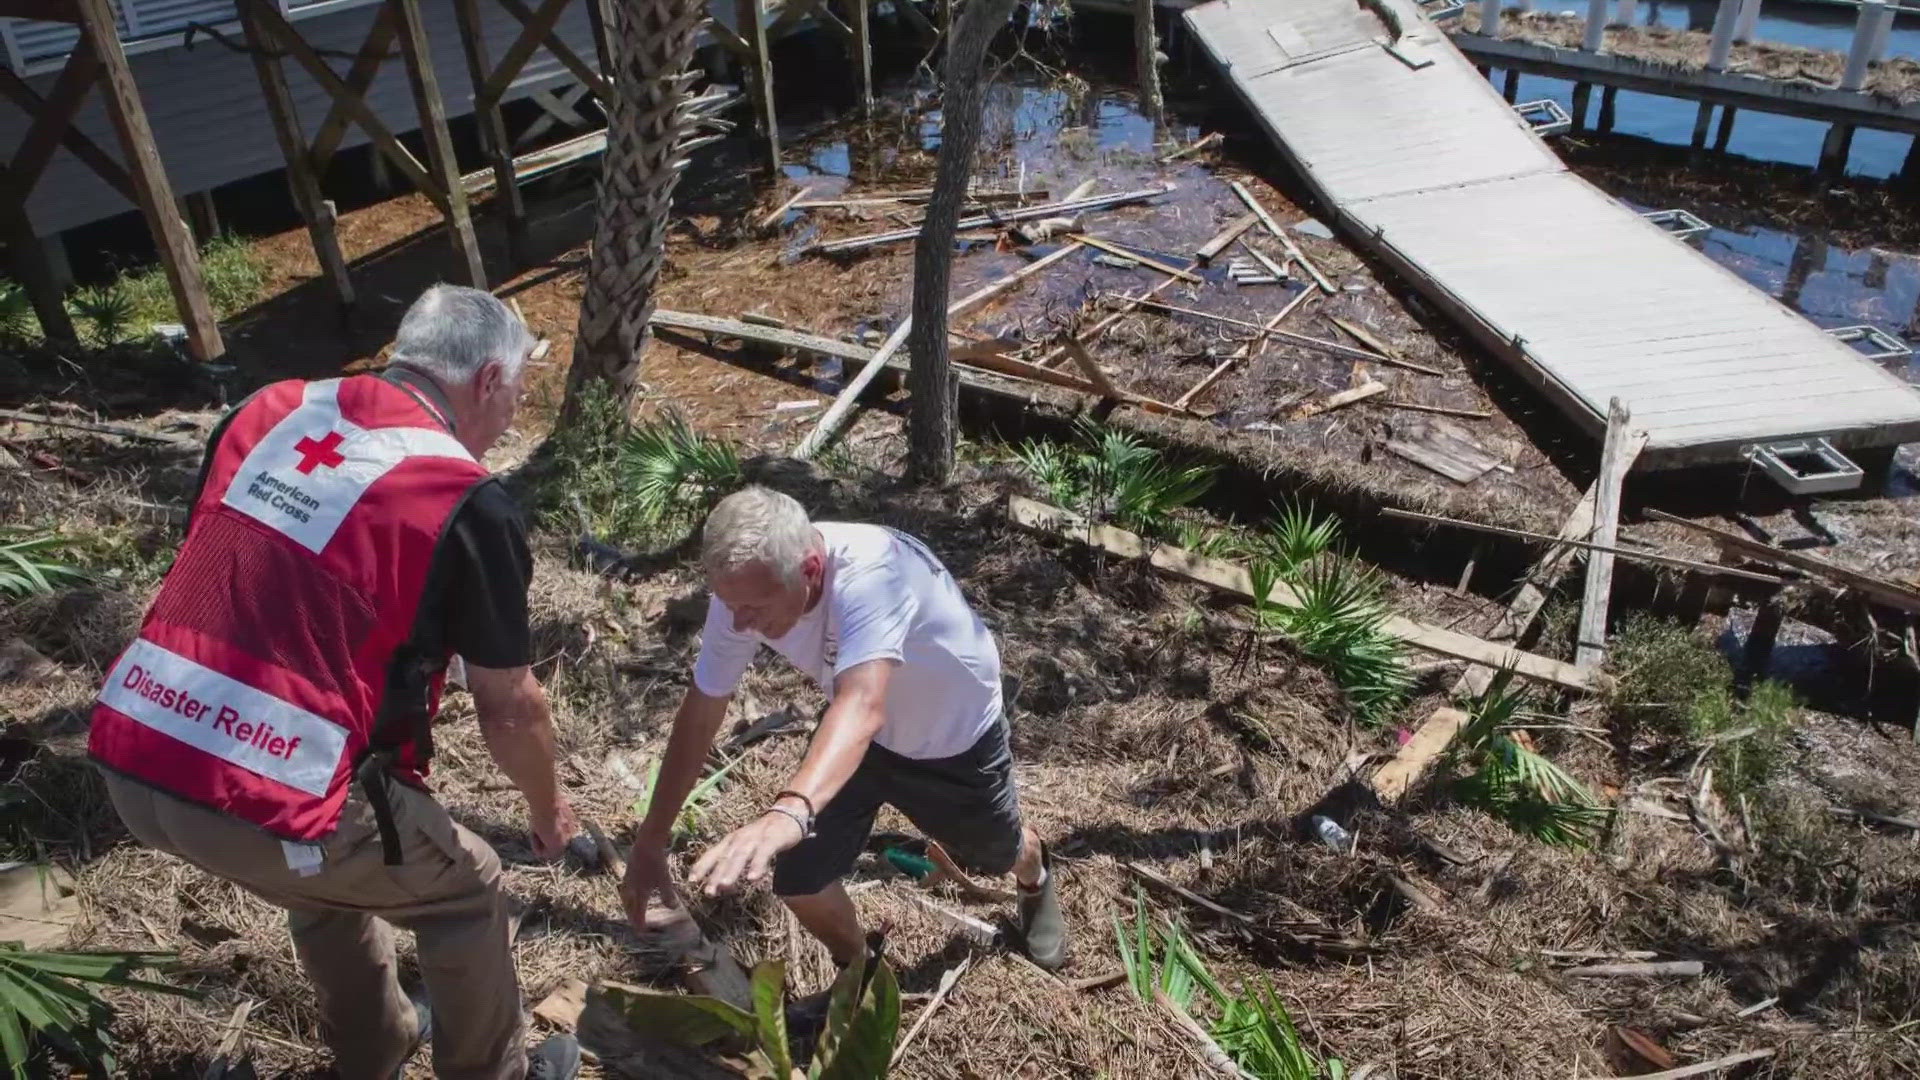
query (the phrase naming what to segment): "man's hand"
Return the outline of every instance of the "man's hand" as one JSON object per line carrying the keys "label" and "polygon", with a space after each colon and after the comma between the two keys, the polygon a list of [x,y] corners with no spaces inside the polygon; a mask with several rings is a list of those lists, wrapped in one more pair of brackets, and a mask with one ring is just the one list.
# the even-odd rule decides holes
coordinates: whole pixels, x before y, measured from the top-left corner
{"label": "man's hand", "polygon": [[541,859],[554,859],[564,852],[570,840],[580,832],[580,825],[567,797],[556,790],[553,804],[546,807],[530,806],[532,845],[535,855]]}
{"label": "man's hand", "polygon": [[636,836],[628,854],[625,876],[619,888],[631,923],[637,932],[649,933],[647,914],[652,898],[657,895],[665,906],[676,909],[679,905],[677,893],[673,886],[667,855],[667,845],[652,840],[643,833]]}
{"label": "man's hand", "polygon": [[782,852],[797,845],[803,837],[800,823],[785,814],[769,810],[761,818],[732,832],[706,851],[695,864],[689,876],[689,887],[703,889],[707,895],[714,896],[732,891],[742,884],[758,884],[768,879],[774,858]]}

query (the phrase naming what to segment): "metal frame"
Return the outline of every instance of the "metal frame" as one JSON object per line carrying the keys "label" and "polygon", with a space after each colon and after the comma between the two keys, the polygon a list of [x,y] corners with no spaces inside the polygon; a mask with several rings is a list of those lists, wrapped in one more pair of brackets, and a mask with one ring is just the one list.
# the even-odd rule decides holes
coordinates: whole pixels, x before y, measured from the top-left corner
{"label": "metal frame", "polygon": [[1437,23],[1444,20],[1457,18],[1464,14],[1466,7],[1466,0],[1418,0],[1419,5],[1428,17]]}
{"label": "metal frame", "polygon": [[1675,208],[1643,212],[1641,216],[1680,240],[1687,241],[1711,231],[1713,225],[1687,210]]}
{"label": "metal frame", "polygon": [[[1905,341],[1875,326],[1864,324],[1827,329],[1827,333],[1837,340],[1852,346],[1866,359],[1873,361],[1883,361],[1909,358],[1915,353],[1913,347]],[[1872,351],[1861,347],[1863,343],[1871,347]]]}
{"label": "metal frame", "polygon": [[[1572,127],[1572,117],[1555,99],[1540,99],[1539,100],[1517,103],[1512,106],[1515,112],[1532,127],[1536,134],[1546,137],[1567,133]],[[1544,120],[1531,115],[1545,113]]]}
{"label": "metal frame", "polygon": [[[1745,456],[1790,494],[1803,495],[1852,490],[1860,486],[1864,478],[1864,471],[1823,437],[1753,445],[1746,450]],[[1810,455],[1819,459],[1826,467],[1825,471],[1801,472],[1783,459],[1790,455]]]}

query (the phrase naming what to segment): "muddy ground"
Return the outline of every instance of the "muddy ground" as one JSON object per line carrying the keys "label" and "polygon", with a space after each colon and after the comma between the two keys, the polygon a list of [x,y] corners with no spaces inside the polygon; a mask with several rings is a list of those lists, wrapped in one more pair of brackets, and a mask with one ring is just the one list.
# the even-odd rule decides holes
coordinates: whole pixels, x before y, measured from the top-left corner
{"label": "muddy ground", "polygon": [[[1251,649],[1244,610],[1226,599],[1023,533],[1003,520],[1004,495],[1028,489],[985,438],[969,446],[955,485],[935,492],[899,486],[900,418],[871,409],[801,492],[822,515],[891,523],[929,537],[1001,638],[1026,810],[1058,853],[1077,946],[1070,980],[1115,970],[1112,919],[1132,911],[1136,861],[1248,917],[1223,919],[1149,892],[1151,910],[1186,920],[1215,970],[1231,982],[1271,979],[1314,1047],[1382,1077],[1617,1075],[1649,1068],[1621,1050],[1627,1027],[1689,1062],[1772,1048],[1739,1076],[1887,1076],[1918,1072],[1913,833],[1867,829],[1835,808],[1908,816],[1920,755],[1901,731],[1816,712],[1805,715],[1781,782],[1754,811],[1768,844],[1730,853],[1712,846],[1668,795],[1687,764],[1613,745],[1604,708],[1542,701],[1541,749],[1607,796],[1668,811],[1621,813],[1592,853],[1542,846],[1433,788],[1417,791],[1403,813],[1361,814],[1359,853],[1343,856],[1305,839],[1297,823],[1366,754],[1391,753],[1459,668],[1428,668],[1418,697],[1382,729],[1359,725],[1326,675],[1275,640]],[[216,417],[209,388],[153,371],[54,381],[30,362],[16,365],[9,397],[137,425],[177,444],[141,444],[11,424],[1,429],[0,504],[9,522],[61,528],[114,577],[5,610],[0,629],[48,659],[0,688],[6,737],[32,750],[8,781],[28,797],[16,844],[77,873],[80,947],[177,948],[202,1001],[118,996],[134,1075],[198,1076],[212,1027],[252,1000],[245,1036],[264,1075],[312,1076],[323,1064],[312,1008],[276,912],[239,891],[125,842],[80,758],[86,705],[179,539],[170,511],[190,492],[198,438]],[[1328,313],[1359,321],[1439,378],[1370,363],[1395,399],[1494,414],[1457,422],[1509,464],[1465,489],[1375,449],[1409,415],[1373,400],[1306,421],[1286,419],[1279,403],[1353,386],[1352,361],[1274,344],[1195,403],[1214,416],[1147,425],[1271,473],[1279,484],[1223,500],[1223,511],[1257,517],[1287,483],[1551,530],[1587,478],[1568,464],[1592,449],[1333,239],[1295,235],[1340,289],[1296,313],[1288,329],[1345,342]],[[1079,992],[998,948],[968,943],[923,902],[1004,923],[1005,911],[918,889],[872,857],[859,870],[862,913],[887,925],[905,991],[923,996],[964,956],[974,963],[900,1066],[903,1077],[1203,1076],[1192,1043],[1122,987]],[[634,582],[607,581],[570,565],[568,532],[542,533],[535,603],[541,674],[556,698],[567,787],[577,806],[624,841],[637,795],[620,777],[656,755],[691,657],[699,581],[681,564]],[[798,242],[892,228],[887,218],[818,211],[763,235],[749,224],[793,189],[750,191],[721,162],[684,189],[661,306],[721,315],[760,311],[823,334],[882,330],[907,307],[907,247],[841,262],[792,257]],[[1002,144],[982,179],[1064,190],[1091,176],[1111,191],[1166,179],[1180,188],[1156,204],[1088,215],[1094,233],[1177,259],[1242,211],[1224,180],[1241,177],[1283,224],[1305,219],[1252,140],[1235,130],[1218,156],[1161,166],[1151,143],[1106,112],[1116,99],[1066,86],[1003,95]],[[454,272],[428,203],[408,196],[342,218],[364,301],[353,327],[340,327],[299,230],[261,240],[273,293],[229,331],[243,379],[324,374],[375,362],[400,311],[423,283]],[[439,738],[438,791],[458,817],[502,849],[511,891],[531,909],[516,948],[529,1005],[569,977],[639,978],[607,877],[529,860],[518,801],[487,761],[464,700],[454,697]],[[663,335],[646,360],[647,407],[670,403],[751,452],[789,449],[818,412],[781,405],[830,397],[838,371]],[[563,178],[530,189],[535,241],[516,261],[482,211],[493,271],[537,332],[554,340],[526,418],[494,463],[510,466],[544,434],[569,356],[591,216],[592,188]],[[1137,313],[1092,346],[1122,386],[1169,401],[1191,387],[1241,335],[1210,320]],[[868,129],[819,130],[791,172],[823,198],[925,184],[924,117],[902,112]],[[963,325],[979,335],[1036,337],[1087,320],[1094,294],[1149,288],[1158,274],[1103,265],[1084,252]],[[1461,560],[1391,539],[1402,550],[1390,592],[1397,610],[1477,634],[1491,626],[1504,600],[1497,584],[1455,595]],[[826,958],[765,895],[700,910],[743,962],[784,956],[809,990],[827,978]],[[680,857],[752,813],[798,760],[805,740],[793,732],[753,749]],[[1704,976],[1669,980],[1570,978],[1547,949],[1702,960]],[[1250,321],[1277,312],[1287,289],[1211,282],[1169,289],[1175,302]],[[735,705],[735,723],[791,703],[811,717],[818,697],[789,672],[763,665]],[[956,294],[1023,261],[983,246],[958,263]],[[1563,602],[1541,647],[1568,647]],[[1433,902],[1415,906],[1395,877]]]}

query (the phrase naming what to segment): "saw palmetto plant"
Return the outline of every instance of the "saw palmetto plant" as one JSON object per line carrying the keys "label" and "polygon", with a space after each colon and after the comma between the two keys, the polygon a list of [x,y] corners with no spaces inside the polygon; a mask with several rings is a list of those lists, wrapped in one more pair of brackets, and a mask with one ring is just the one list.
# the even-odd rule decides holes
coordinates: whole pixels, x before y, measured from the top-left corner
{"label": "saw palmetto plant", "polygon": [[670,409],[651,421],[637,425],[627,434],[622,451],[623,468],[634,511],[641,524],[652,526],[698,516],[742,483],[742,464],[732,444],[696,432],[681,413]]}
{"label": "saw palmetto plant", "polygon": [[1502,672],[1488,691],[1469,711],[1470,718],[1456,741],[1455,756],[1471,770],[1451,783],[1454,799],[1500,818],[1520,832],[1556,846],[1590,847],[1606,826],[1611,811],[1600,805],[1587,788],[1553,762],[1515,737],[1513,725],[1519,714],[1528,710],[1528,696],[1511,688],[1511,672]]}
{"label": "saw palmetto plant", "polygon": [[24,950],[17,942],[0,942],[0,1056],[13,1080],[41,1074],[37,1057],[48,1052],[111,1076],[115,1067],[110,1028],[112,1010],[97,992],[100,987],[131,988],[189,997],[197,996],[181,988],[139,976],[165,967],[174,954],[149,952],[45,952]]}
{"label": "saw palmetto plant", "polygon": [[1309,502],[1291,499],[1276,508],[1275,515],[1260,538],[1259,547],[1262,554],[1276,563],[1281,573],[1289,576],[1297,574],[1313,561],[1334,548],[1339,539],[1338,521],[1333,516],[1320,516]]}
{"label": "saw palmetto plant", "polygon": [[97,348],[104,348],[114,345],[128,336],[137,312],[137,301],[118,281],[110,284],[91,287],[77,291],[69,302],[72,310],[90,325],[92,344]]}
{"label": "saw palmetto plant", "polygon": [[0,595],[17,598],[48,593],[59,587],[83,580],[85,575],[82,571],[47,557],[49,553],[61,550],[67,544],[63,538],[55,536],[10,536],[0,532]]}
{"label": "saw palmetto plant", "polygon": [[1158,450],[1131,434],[1084,418],[1076,424],[1076,442],[1069,444],[1039,439],[1014,449],[1015,461],[1053,502],[1135,532],[1156,536],[1173,536],[1175,514],[1202,496],[1212,485],[1215,471],[1207,466],[1169,463]]}
{"label": "saw palmetto plant", "polygon": [[[1412,684],[1401,644],[1382,630],[1389,615],[1379,575],[1349,560],[1331,555],[1317,558],[1289,572],[1278,558],[1258,559],[1250,569],[1259,621],[1289,639],[1304,655],[1323,665],[1342,689],[1362,720],[1381,723],[1403,702]],[[1278,581],[1290,585],[1298,604],[1286,605],[1269,601],[1268,595]]]}

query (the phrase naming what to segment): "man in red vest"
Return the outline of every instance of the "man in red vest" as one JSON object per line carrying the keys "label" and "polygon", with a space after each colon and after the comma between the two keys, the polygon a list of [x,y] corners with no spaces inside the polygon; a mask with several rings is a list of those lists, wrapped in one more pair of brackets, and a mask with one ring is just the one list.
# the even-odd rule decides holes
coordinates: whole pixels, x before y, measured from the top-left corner
{"label": "man in red vest", "polygon": [[90,744],[118,813],[135,837],[285,907],[299,958],[313,982],[338,1073],[350,1080],[396,1076],[429,1029],[398,983],[391,925],[414,931],[429,1001],[435,1074],[449,1080],[568,1080],[578,1071],[579,1046],[568,1036],[527,1052],[498,857],[487,843],[452,820],[425,788],[432,724],[450,657],[461,656],[488,751],[527,799],[536,854],[560,853],[578,824],[555,776],[550,705],[530,670],[527,594],[532,562],[517,507],[479,461],[512,423],[533,341],[518,318],[486,291],[441,285],[428,289],[404,315],[385,374],[267,385],[227,416],[212,433],[184,542],[134,640],[109,673],[93,716]]}

